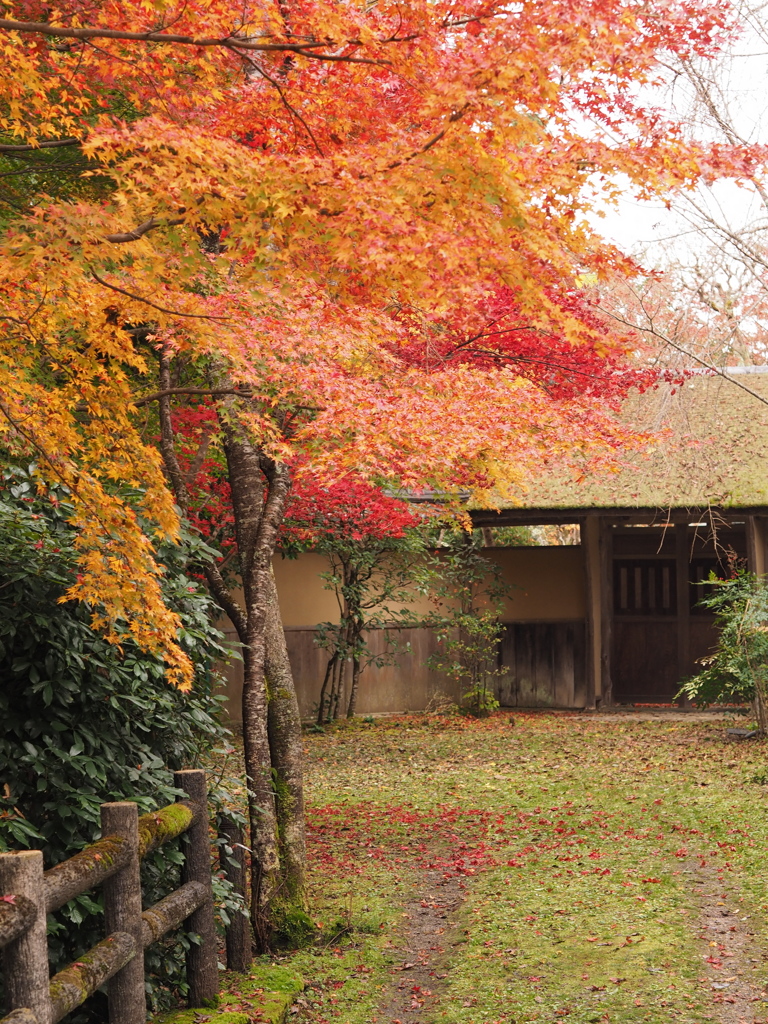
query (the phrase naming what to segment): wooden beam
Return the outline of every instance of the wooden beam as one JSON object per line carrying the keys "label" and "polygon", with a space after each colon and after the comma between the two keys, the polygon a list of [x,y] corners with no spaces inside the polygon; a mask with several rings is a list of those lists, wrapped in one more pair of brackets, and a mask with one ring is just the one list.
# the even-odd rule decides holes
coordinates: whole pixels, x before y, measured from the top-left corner
{"label": "wooden beam", "polygon": [[[83,850],[45,872],[44,881],[47,913],[50,913],[60,908],[71,899],[90,889],[95,887],[121,870],[129,863],[131,856],[130,844],[123,837],[106,833],[102,839],[90,845]],[[113,928],[109,931],[121,930]]]}
{"label": "wooden beam", "polygon": [[584,563],[585,591],[586,648],[584,660],[586,680],[585,707],[594,709],[601,678],[601,607],[600,534],[599,521],[593,517],[581,522],[581,543]]}
{"label": "wooden beam", "polygon": [[604,706],[613,704],[613,687],[611,658],[613,637],[613,524],[605,518],[600,518],[599,523],[598,541],[599,545],[600,593],[600,694],[601,702]]}
{"label": "wooden beam", "polygon": [[146,948],[180,925],[184,921],[208,899],[208,889],[198,882],[187,882],[141,914],[141,947]]}
{"label": "wooden beam", "polygon": [[475,509],[468,510],[475,526],[540,525],[584,522],[587,518],[595,517],[599,519],[608,518],[620,523],[631,524],[662,525],[715,519],[719,524],[744,523],[749,515],[768,516],[768,506],[751,506],[740,508],[727,507],[691,508],[678,507],[669,509],[662,509],[651,507],[598,507],[540,508],[515,506],[499,510]]}
{"label": "wooden beam", "polygon": [[677,523],[675,528],[676,583],[677,597],[677,674],[679,683],[690,674],[690,608],[689,585],[690,570],[688,536],[688,526],[684,523]]}
{"label": "wooden beam", "polygon": [[111,979],[119,970],[127,965],[140,951],[133,936],[123,932],[114,932],[85,953],[80,955],[79,959],[52,977],[50,981],[50,996],[52,1007],[52,1024],[57,1024],[60,1020],[79,1006],[105,982]]}

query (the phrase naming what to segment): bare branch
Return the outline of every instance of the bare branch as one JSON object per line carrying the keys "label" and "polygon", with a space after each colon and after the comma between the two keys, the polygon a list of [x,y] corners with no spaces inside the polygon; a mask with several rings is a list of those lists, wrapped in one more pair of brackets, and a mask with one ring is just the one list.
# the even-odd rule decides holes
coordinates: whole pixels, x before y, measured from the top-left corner
{"label": "bare branch", "polygon": [[102,285],[133,300],[138,301],[166,314],[179,317],[223,321],[228,321],[232,318],[203,314],[192,314],[170,309],[159,305],[147,299],[114,285],[110,284],[99,277],[91,267],[90,272],[94,279]]}
{"label": "bare branch", "polygon": [[617,321],[633,329],[638,330],[657,338],[714,373],[733,384],[763,404],[768,406],[768,399],[727,373],[727,368],[720,368],[710,362],[687,349],[664,333],[652,326],[644,327],[632,323],[612,311],[606,310],[607,314]]}
{"label": "bare branch", "polygon": [[39,149],[69,147],[81,144],[81,140],[76,138],[69,138],[67,139],[52,141],[42,141],[34,144],[4,145],[0,145],[0,153],[8,153],[8,154],[34,151]]}
{"label": "bare branch", "polygon": [[137,408],[173,395],[203,395],[207,396],[234,395],[245,398],[250,398],[252,393],[250,389],[240,388],[226,388],[220,389],[198,388],[187,387],[189,388],[171,388],[154,393],[136,400],[133,404]]}

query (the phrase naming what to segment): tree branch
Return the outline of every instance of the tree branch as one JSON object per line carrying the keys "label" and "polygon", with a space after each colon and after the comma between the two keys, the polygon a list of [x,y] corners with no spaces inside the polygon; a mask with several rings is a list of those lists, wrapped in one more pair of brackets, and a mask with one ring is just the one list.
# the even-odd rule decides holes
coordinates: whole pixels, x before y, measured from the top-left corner
{"label": "tree branch", "polygon": [[242,644],[246,645],[248,633],[247,628],[247,619],[245,613],[241,607],[232,597],[228,589],[218,566],[210,561],[203,564],[203,570],[212,595],[231,620],[238,634],[238,638]]}
{"label": "tree branch", "polygon": [[171,388],[154,393],[136,400],[133,404],[137,408],[162,399],[167,396],[180,395],[195,395],[214,396],[235,395],[241,397],[247,398],[251,397],[252,392],[248,389],[232,387],[234,388],[211,389],[209,388]]}
{"label": "tree branch", "polygon": [[203,314],[192,314],[170,309],[159,305],[147,299],[114,285],[110,284],[99,277],[91,267],[90,271],[94,279],[103,286],[136,301],[143,303],[157,310],[169,315],[187,318],[203,319],[221,321],[228,321],[232,318]]}
{"label": "tree branch", "polygon": [[306,131],[314,146],[319,155],[323,157],[324,153],[308,124],[298,111],[290,104],[283,89],[277,80],[270,75],[255,61],[249,57],[245,57],[251,67],[256,71],[276,89],[283,104],[292,116],[300,122]]}
{"label": "tree branch", "polygon": [[175,436],[171,413],[170,395],[174,392],[170,385],[170,357],[167,347],[162,348],[159,355],[159,379],[163,392],[159,401],[160,437],[160,448],[164,464],[178,504],[184,516],[187,516],[189,504],[189,491],[175,449]]}
{"label": "tree branch", "polygon": [[[248,37],[232,35],[210,38],[175,34],[158,31],[136,32],[98,27],[68,28],[47,23],[18,21],[11,19],[0,19],[0,30],[30,34],[39,34],[51,37],[85,40],[96,39],[108,39],[178,45],[206,48],[218,47],[236,50],[247,50],[263,52],[290,52],[307,57],[321,60],[379,65],[388,62],[335,54],[314,53],[315,49],[338,45],[325,42],[281,43],[264,43]],[[346,40],[343,45],[362,45],[360,40]]]}
{"label": "tree branch", "polygon": [[6,153],[10,154],[34,151],[39,149],[68,147],[81,144],[81,139],[69,138],[68,139],[52,141],[42,141],[34,144],[4,145],[0,145],[0,153]]}
{"label": "tree branch", "polygon": [[158,220],[154,216],[132,230],[127,232],[120,232],[105,236],[105,241],[117,244],[121,244],[131,242],[137,240],[150,231],[160,227],[171,227],[184,223],[184,218],[177,218],[167,221]]}
{"label": "tree branch", "polygon": [[185,479],[187,486],[192,485],[201,469],[211,443],[215,431],[215,427],[212,423],[205,431],[196,453],[188,467]]}
{"label": "tree branch", "polygon": [[768,399],[727,373],[727,367],[721,368],[702,358],[681,345],[664,333],[651,326],[644,327],[634,324],[613,312],[606,310],[607,314],[617,321],[635,330],[641,331],[657,338],[727,381],[733,384],[763,404],[768,406]]}

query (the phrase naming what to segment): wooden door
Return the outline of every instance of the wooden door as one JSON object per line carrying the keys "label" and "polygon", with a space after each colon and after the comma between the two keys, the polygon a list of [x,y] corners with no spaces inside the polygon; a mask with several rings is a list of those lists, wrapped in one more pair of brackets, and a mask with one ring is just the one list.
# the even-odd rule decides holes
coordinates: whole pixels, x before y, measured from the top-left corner
{"label": "wooden door", "polygon": [[615,558],[613,569],[613,607],[614,617],[611,671],[613,682],[613,698],[616,703],[665,703],[673,700],[678,689],[677,608],[676,562],[674,558],[645,558]]}
{"label": "wooden door", "polygon": [[723,570],[716,557],[694,557],[689,566],[687,584],[688,590],[687,655],[681,664],[679,645],[679,607],[677,595],[678,577],[675,558],[622,557],[614,560],[613,583],[613,633],[611,671],[614,703],[670,703],[675,701],[683,679],[700,670],[699,660],[709,655],[716,642],[717,636],[712,615],[697,605],[710,588],[703,584],[710,572]]}

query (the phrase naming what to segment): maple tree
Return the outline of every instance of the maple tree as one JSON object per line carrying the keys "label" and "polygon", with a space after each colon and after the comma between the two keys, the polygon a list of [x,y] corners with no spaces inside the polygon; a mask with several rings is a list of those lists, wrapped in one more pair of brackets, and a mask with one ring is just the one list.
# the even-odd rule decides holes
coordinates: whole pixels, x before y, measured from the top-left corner
{"label": "maple tree", "polygon": [[[428,516],[424,509],[420,510],[366,482],[349,475],[326,486],[302,479],[289,496],[279,542],[282,552],[291,556],[310,549],[326,555],[330,567],[320,575],[335,593],[339,608],[339,622],[318,623],[316,642],[331,652],[318,699],[317,724],[336,719],[343,710],[340,705],[345,696],[346,665],[352,665],[345,711],[347,719],[355,716],[361,673],[368,664],[381,667],[398,654],[395,631],[399,628],[420,624],[410,606],[419,580],[419,556],[424,555],[424,527]],[[380,629],[385,651],[373,654],[366,640],[366,631]]]}
{"label": "maple tree", "polygon": [[[88,162],[78,190],[53,182],[46,197],[31,190],[4,219],[0,276],[0,432],[8,449],[37,452],[41,480],[62,483],[70,490],[81,572],[68,597],[94,601],[94,622],[116,643],[126,631],[141,646],[164,655],[170,680],[188,686],[192,666],[177,642],[178,619],[164,603],[148,520],[159,538],[176,536],[179,511],[189,509],[189,488],[175,453],[171,403],[186,393],[206,394],[217,400],[245,601],[237,604],[214,562],[205,567],[210,588],[232,619],[245,648],[244,729],[256,865],[268,896],[280,871],[272,778],[284,769],[294,780],[294,823],[302,801],[296,766],[296,712],[274,607],[270,564],[291,483],[287,460],[299,452],[321,480],[351,470],[409,487],[513,490],[552,461],[572,459],[582,472],[629,441],[604,404],[626,387],[614,356],[626,343],[579,294],[580,279],[633,272],[636,266],[593,234],[583,216],[597,190],[612,194],[619,171],[644,195],[686,186],[703,176],[752,174],[763,152],[741,145],[698,145],[637,98],[637,86],[653,81],[661,51],[707,56],[730,26],[728,8],[676,0],[629,7],[623,0],[541,0],[516,6],[489,0],[394,3],[264,2],[235,9],[225,0],[81,3],[14,0],[0,19],[0,51],[13,72],[0,86],[0,157],[7,162],[72,147]],[[267,700],[268,636],[285,703]],[[147,441],[155,403],[160,410],[161,454]]]}

